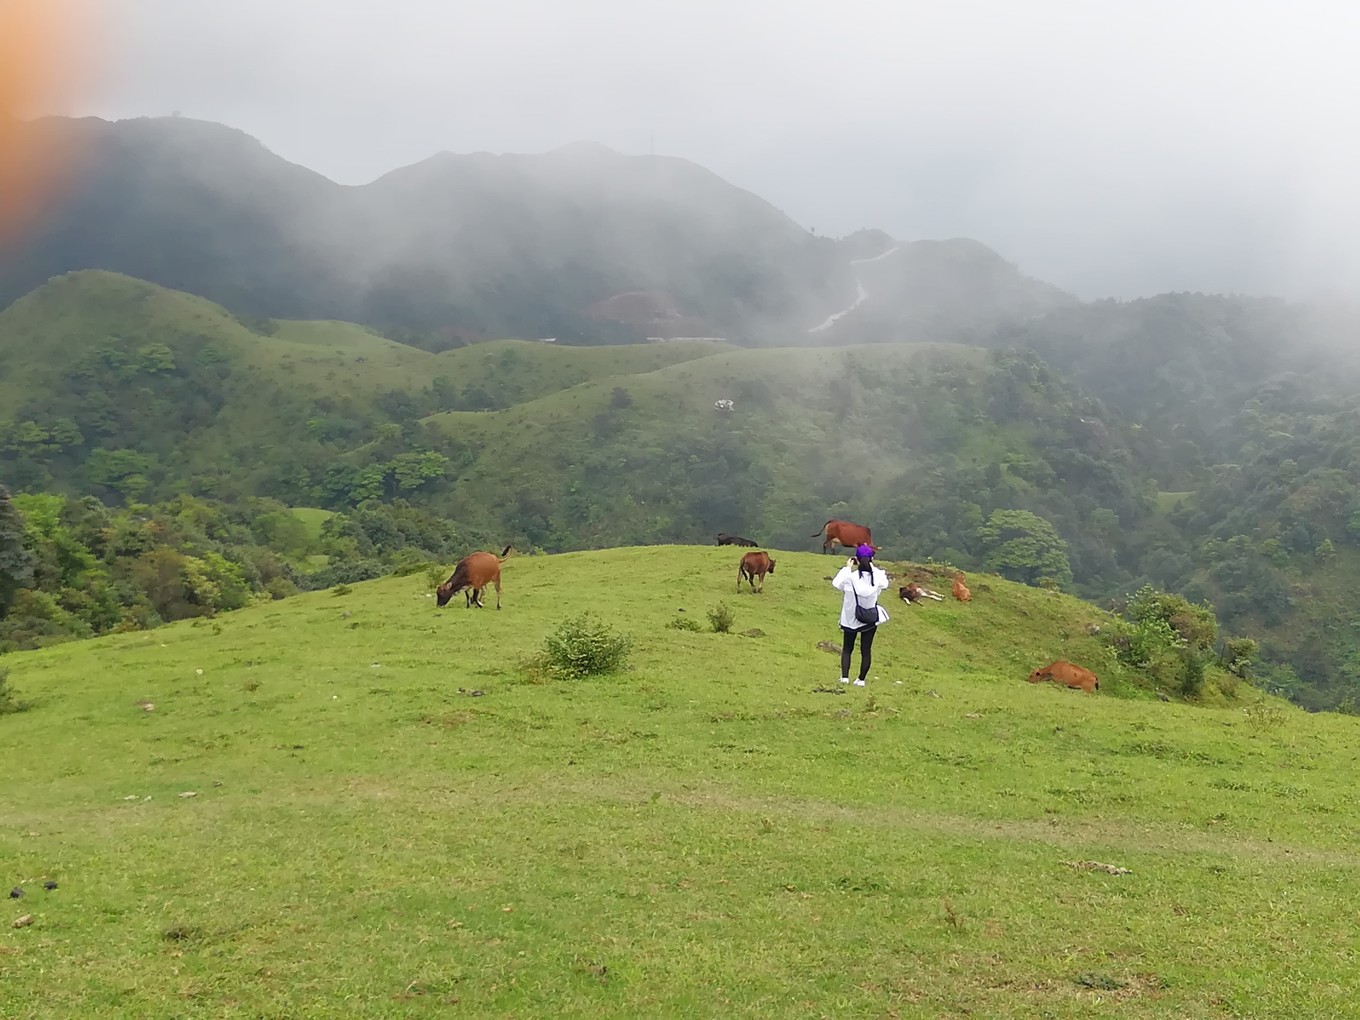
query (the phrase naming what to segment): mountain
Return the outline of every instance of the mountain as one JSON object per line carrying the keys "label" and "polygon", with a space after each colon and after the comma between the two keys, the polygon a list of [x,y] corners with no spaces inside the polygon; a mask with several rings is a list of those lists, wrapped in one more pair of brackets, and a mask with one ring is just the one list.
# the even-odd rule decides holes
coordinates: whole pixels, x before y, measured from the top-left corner
{"label": "mountain", "polygon": [[[500,335],[588,340],[637,339],[676,321],[700,335],[760,338],[789,324],[815,320],[847,284],[850,273],[833,240],[814,237],[761,199],[682,159],[653,156],[629,157],[597,145],[575,145],[542,155],[441,154],[360,187],[344,187],[279,158],[241,131],[179,117],[108,122],[47,120],[33,125],[79,154],[79,172],[0,268],[0,302],[10,301],[54,275],[87,268],[115,271],[209,298],[239,313],[267,317],[349,320],[383,327],[477,339]],[[666,314],[611,318],[611,298],[641,293]]]}
{"label": "mountain", "polygon": [[[47,118],[26,129],[65,154],[71,179],[35,212],[29,233],[0,256],[0,305],[56,276],[83,268],[113,271],[207,298],[247,317],[352,320],[433,349],[508,335],[595,344],[636,341],[648,336],[709,336],[769,347],[821,341],[976,340],[991,328],[1072,301],[1054,288],[1026,278],[1002,257],[973,241],[897,243],[880,231],[863,230],[839,241],[813,235],[766,202],[685,159],[627,155],[583,142],[540,155],[440,154],[359,187],[344,187],[275,155],[240,130],[185,118],[144,118],[114,122]],[[829,338],[815,327],[854,303],[855,314],[839,317]]]}
{"label": "mountain", "polygon": [[988,345],[998,330],[1079,304],[1076,298],[1051,285],[1024,276],[1016,266],[979,242],[963,239],[899,243],[878,232],[862,232],[844,240],[846,250],[857,252],[850,265],[856,279],[856,294],[852,303],[811,329],[808,336],[823,342],[954,342]]}
{"label": "mountain", "polygon": [[[84,154],[85,175],[0,271],[0,290],[18,298],[0,318],[0,479],[18,491],[52,489],[125,503],[191,493],[227,501],[269,496],[295,506],[349,511],[377,500],[407,500],[548,550],[632,542],[699,541],[717,530],[751,530],[764,541],[798,545],[827,514],[865,518],[909,556],[933,556],[976,570],[1025,547],[1027,561],[1009,569],[1105,601],[1149,584],[1212,601],[1229,629],[1260,639],[1266,659],[1258,681],[1315,708],[1360,707],[1360,669],[1347,576],[1360,564],[1360,314],[1354,309],[1230,295],[1168,294],[1131,301],[1078,302],[972,240],[905,241],[868,229],[837,240],[813,237],[763,201],[682,160],[626,156],[586,144],[538,156],[441,155],[350,189],[279,159],[240,131],[174,118],[121,122],[44,120],[29,128]],[[62,272],[83,265],[119,266],[184,289],[175,292],[109,272]],[[727,337],[726,341],[621,342],[644,337]],[[491,341],[507,333],[559,342]]]}

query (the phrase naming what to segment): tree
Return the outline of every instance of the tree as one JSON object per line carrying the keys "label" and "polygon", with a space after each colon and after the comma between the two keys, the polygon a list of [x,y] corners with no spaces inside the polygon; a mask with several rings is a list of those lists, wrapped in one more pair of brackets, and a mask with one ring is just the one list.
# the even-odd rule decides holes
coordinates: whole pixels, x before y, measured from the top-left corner
{"label": "tree", "polygon": [[985,568],[1010,579],[1033,585],[1047,577],[1062,586],[1071,585],[1072,573],[1067,553],[1067,545],[1057,534],[1050,522],[1030,512],[1021,510],[995,510],[979,531]]}
{"label": "tree", "polygon": [[24,544],[24,520],[12,502],[8,490],[0,484],[0,616],[4,615],[18,590],[32,582],[33,559]]}

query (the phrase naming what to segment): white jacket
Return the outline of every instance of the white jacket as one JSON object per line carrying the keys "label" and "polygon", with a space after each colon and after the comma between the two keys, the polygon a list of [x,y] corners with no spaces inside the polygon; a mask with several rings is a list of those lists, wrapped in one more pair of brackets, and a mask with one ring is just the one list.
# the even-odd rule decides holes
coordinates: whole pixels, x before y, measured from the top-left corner
{"label": "white jacket", "polygon": [[845,565],[831,582],[832,586],[844,593],[840,621],[840,627],[856,630],[867,626],[858,621],[855,616],[856,598],[860,606],[867,608],[871,606],[877,607],[880,624],[889,620],[888,612],[877,604],[880,592],[886,589],[890,582],[885,572],[877,566],[871,566],[871,575],[865,576],[860,574],[857,567]]}

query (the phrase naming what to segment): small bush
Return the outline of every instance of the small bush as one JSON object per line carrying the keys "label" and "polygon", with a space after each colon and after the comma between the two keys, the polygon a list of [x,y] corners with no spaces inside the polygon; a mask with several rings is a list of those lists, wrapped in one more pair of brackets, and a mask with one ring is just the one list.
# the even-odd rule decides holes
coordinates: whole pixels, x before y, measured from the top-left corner
{"label": "small bush", "polygon": [[612,672],[623,666],[632,647],[632,637],[616,632],[590,614],[586,613],[562,623],[556,631],[545,639],[544,654],[547,668],[554,676],[565,679],[575,679]]}
{"label": "small bush", "polygon": [[9,684],[9,670],[5,668],[0,668],[0,715],[16,713],[25,711],[30,707],[28,702],[18,700]]}
{"label": "small bush", "polygon": [[1193,649],[1187,648],[1181,650],[1182,668],[1180,683],[1181,694],[1188,698],[1195,698],[1201,693],[1205,678],[1205,661],[1203,656]]}
{"label": "small bush", "polygon": [[352,593],[352,588],[347,584],[341,584],[335,586],[332,590],[332,596],[343,596]]}
{"label": "small bush", "polygon": [[1259,648],[1257,641],[1248,637],[1225,638],[1220,658],[1220,664],[1230,673],[1239,678],[1246,679],[1250,677],[1252,661],[1256,658]]}
{"label": "small bush", "polygon": [[714,632],[719,633],[729,633],[735,621],[735,612],[724,603],[720,603],[708,611],[707,615]]}
{"label": "small bush", "polygon": [[699,632],[702,628],[698,621],[687,617],[677,617],[666,624],[666,628],[684,631]]}
{"label": "small bush", "polygon": [[268,597],[273,600],[280,600],[298,594],[300,589],[291,581],[284,577],[280,576],[272,579],[264,586]]}
{"label": "small bush", "polygon": [[1286,720],[1286,711],[1280,704],[1268,702],[1263,700],[1243,709],[1243,713],[1247,726],[1255,733],[1262,734],[1275,731],[1282,727]]}

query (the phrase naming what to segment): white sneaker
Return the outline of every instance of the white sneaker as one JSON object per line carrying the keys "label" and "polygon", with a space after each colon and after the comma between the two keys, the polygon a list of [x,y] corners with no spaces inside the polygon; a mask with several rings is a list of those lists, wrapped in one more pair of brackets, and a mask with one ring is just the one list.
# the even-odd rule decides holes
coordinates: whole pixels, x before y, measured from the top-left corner
{"label": "white sneaker", "polygon": [[866,686],[866,681],[862,679],[856,679],[853,681],[853,685],[862,687]]}
{"label": "white sneaker", "polygon": [[843,684],[849,684],[851,680],[847,677],[842,677],[839,681]]}

